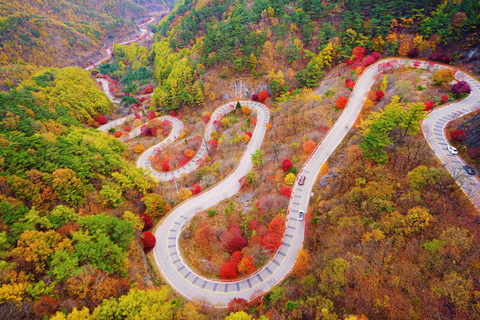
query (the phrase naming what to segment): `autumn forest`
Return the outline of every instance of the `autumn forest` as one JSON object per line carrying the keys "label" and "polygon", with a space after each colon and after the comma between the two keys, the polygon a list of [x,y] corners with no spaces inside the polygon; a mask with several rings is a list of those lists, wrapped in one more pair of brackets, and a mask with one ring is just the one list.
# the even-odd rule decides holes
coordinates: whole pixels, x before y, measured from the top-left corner
{"label": "autumn forest", "polygon": [[328,0],[175,0],[0,0],[0,319],[242,319],[351,319],[480,319],[480,151],[480,2],[476,0]]}

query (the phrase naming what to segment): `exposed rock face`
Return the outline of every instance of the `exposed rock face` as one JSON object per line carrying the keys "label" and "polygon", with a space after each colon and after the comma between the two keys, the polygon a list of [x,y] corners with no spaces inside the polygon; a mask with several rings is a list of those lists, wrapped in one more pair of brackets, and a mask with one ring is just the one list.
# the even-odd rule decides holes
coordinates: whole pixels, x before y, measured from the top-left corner
{"label": "exposed rock face", "polygon": [[268,83],[264,83],[253,87],[247,86],[243,80],[233,80],[230,85],[230,92],[224,93],[223,100],[227,101],[231,100],[235,98],[240,99],[244,98],[249,99],[251,98],[253,94],[258,94],[261,90],[265,90],[271,95],[270,85]]}
{"label": "exposed rock face", "polygon": [[468,148],[474,147],[476,148],[480,148],[480,114],[477,114],[477,115],[462,124],[459,129],[466,131],[466,138],[463,142],[467,147]]}

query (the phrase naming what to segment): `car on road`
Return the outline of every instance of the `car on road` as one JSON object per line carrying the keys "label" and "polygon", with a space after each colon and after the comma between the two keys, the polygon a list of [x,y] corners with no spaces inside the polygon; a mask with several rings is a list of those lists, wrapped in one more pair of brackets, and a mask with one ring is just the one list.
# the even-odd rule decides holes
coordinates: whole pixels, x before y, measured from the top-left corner
{"label": "car on road", "polygon": [[302,211],[300,211],[299,214],[298,220],[301,221],[303,220],[304,216],[304,212]]}
{"label": "car on road", "polygon": [[458,150],[454,147],[452,146],[448,146],[447,149],[451,154],[456,155],[458,154]]}
{"label": "car on road", "polygon": [[298,184],[300,185],[304,185],[305,179],[307,178],[303,175],[302,175],[299,180]]}
{"label": "car on road", "polygon": [[473,168],[469,166],[465,165],[463,167],[468,174],[471,175],[475,175],[475,172]]}

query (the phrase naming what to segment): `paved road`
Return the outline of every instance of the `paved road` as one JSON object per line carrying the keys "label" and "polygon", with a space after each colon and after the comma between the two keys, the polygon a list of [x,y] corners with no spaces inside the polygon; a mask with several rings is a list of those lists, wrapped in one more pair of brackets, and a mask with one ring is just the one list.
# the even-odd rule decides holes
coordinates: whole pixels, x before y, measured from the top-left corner
{"label": "paved road", "polygon": [[[239,179],[246,175],[252,168],[251,156],[262,144],[266,131],[266,125],[269,121],[269,110],[262,104],[251,101],[241,101],[257,112],[258,122],[252,138],[237,165],[230,175],[216,185],[189,199],[173,210],[162,220],[155,231],[157,245],[154,249],[154,258],[164,278],[178,292],[188,298],[214,305],[225,305],[234,298],[241,298],[249,300],[269,290],[283,280],[290,272],[295,264],[297,252],[303,247],[305,223],[298,220],[299,211],[306,211],[311,191],[322,166],[336,149],[354,124],[362,107],[367,91],[371,88],[380,63],[396,60],[405,65],[413,65],[414,61],[405,59],[386,59],[378,62],[365,70],[358,80],[346,107],[337,121],[311,155],[300,171],[297,177],[303,175],[307,177],[303,186],[299,186],[296,180],[293,189],[286,220],[286,230],[283,242],[271,260],[259,271],[241,280],[228,282],[211,280],[197,274],[186,265],[180,255],[178,239],[182,228],[197,213],[235,195],[240,189]],[[447,142],[443,132],[447,122],[480,108],[480,83],[464,74],[457,72],[457,78],[468,81],[473,89],[471,94],[467,99],[434,111],[423,121],[422,129],[428,142],[447,169],[457,180],[465,192],[478,207],[480,203],[480,184],[477,178],[465,174],[460,157],[449,155],[446,150]],[[232,111],[232,107],[228,103],[216,110],[205,131],[204,141],[197,157],[173,175],[191,172],[196,169],[196,161],[207,152],[205,141],[209,139],[213,123],[219,113],[225,114]],[[177,126],[165,141],[147,150],[136,164],[151,170],[148,157],[154,149],[175,140],[179,131]],[[417,67],[424,68],[443,67],[422,62]],[[162,179],[159,173],[152,173],[158,180]],[[125,121],[127,117],[115,121]],[[105,131],[106,125],[100,128]]]}
{"label": "paved road", "polygon": [[[228,282],[211,280],[197,274],[186,265],[179,253],[178,237],[184,225],[196,212],[204,210],[236,194],[240,187],[238,180],[251,170],[250,155],[261,145],[265,131],[264,127],[268,122],[268,110],[259,113],[259,121],[245,154],[232,174],[215,186],[188,200],[174,210],[162,220],[155,233],[158,245],[154,249],[154,256],[158,266],[164,277],[176,290],[187,298],[215,305],[225,305],[234,298],[242,298],[248,300],[278,284],[289,274],[295,264],[297,252],[302,248],[304,239],[304,222],[298,220],[299,211],[306,211],[308,205],[310,193],[317,176],[322,166],[339,145],[355,122],[361,109],[366,94],[374,82],[373,78],[378,73],[378,64],[389,60],[384,60],[377,63],[366,70],[358,81],[346,107],[337,121],[311,155],[297,176],[305,175],[307,177],[303,186],[299,186],[296,181],[293,189],[286,221],[286,232],[281,246],[269,263],[256,273],[238,281]],[[448,114],[451,120],[460,114],[460,109],[464,113],[477,107],[478,91],[464,101],[441,109],[431,114],[429,118],[435,123],[438,115],[444,116]],[[469,178],[469,185],[478,186],[478,180]],[[404,65],[413,65],[413,61],[398,59]],[[471,79],[466,78],[476,89],[480,88],[478,84]],[[437,155],[444,150],[439,151],[434,147]],[[426,63],[419,67],[428,67]],[[427,120],[424,124],[428,126]]]}
{"label": "paved road", "polygon": [[465,165],[462,159],[457,155],[452,155],[447,149],[448,141],[445,135],[445,128],[448,122],[480,108],[480,83],[463,73],[457,71],[456,78],[460,80],[467,81],[472,89],[471,95],[467,98],[458,102],[436,110],[430,113],[428,118],[423,121],[422,129],[428,143],[444,166],[456,180],[462,189],[480,211],[480,180],[475,176],[468,175],[463,167]]}

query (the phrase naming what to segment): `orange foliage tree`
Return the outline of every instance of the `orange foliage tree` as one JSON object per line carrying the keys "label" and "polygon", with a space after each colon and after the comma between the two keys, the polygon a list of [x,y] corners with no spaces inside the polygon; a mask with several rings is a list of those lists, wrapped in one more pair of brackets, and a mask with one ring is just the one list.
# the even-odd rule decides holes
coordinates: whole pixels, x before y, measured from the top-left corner
{"label": "orange foliage tree", "polygon": [[314,141],[312,140],[308,140],[303,143],[303,149],[305,153],[310,153],[314,150],[316,145]]}
{"label": "orange foliage tree", "polygon": [[341,109],[345,108],[348,101],[348,99],[343,96],[341,96],[337,99],[336,103],[336,107],[339,109]]}

